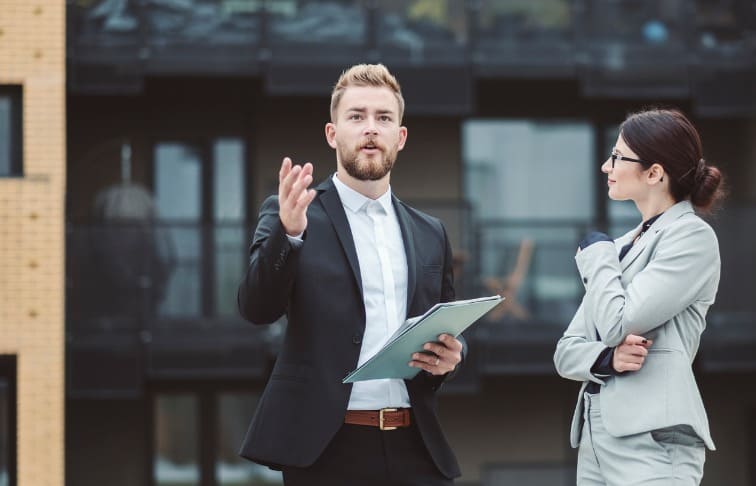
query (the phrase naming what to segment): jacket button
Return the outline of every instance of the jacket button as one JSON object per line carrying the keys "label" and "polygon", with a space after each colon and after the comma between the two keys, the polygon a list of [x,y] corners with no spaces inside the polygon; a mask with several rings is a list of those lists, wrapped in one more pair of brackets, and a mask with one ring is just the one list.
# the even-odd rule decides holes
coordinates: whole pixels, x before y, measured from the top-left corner
{"label": "jacket button", "polygon": [[584,276],[583,281],[586,285],[588,282],[588,278],[586,277],[585,278]]}
{"label": "jacket button", "polygon": [[355,334],[352,340],[353,344],[358,345],[362,343],[362,336],[358,334]]}

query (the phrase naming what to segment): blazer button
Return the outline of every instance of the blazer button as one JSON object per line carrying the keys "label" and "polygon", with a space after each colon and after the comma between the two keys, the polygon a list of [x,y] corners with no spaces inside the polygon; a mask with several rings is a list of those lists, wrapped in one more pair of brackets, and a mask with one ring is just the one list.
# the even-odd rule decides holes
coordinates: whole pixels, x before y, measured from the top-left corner
{"label": "blazer button", "polygon": [[583,281],[586,285],[588,282],[588,278],[586,277],[585,278],[584,276]]}
{"label": "blazer button", "polygon": [[362,342],[362,336],[358,334],[353,335],[352,343],[359,346]]}

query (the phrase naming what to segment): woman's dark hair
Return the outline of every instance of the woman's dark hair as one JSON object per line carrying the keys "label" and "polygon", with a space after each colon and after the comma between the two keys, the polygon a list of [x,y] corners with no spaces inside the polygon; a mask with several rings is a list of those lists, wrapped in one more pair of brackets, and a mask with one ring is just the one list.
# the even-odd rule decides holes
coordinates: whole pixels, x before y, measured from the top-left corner
{"label": "woman's dark hair", "polygon": [[717,167],[706,164],[703,155],[701,139],[697,131],[690,121],[680,111],[672,109],[651,109],[629,115],[620,128],[622,139],[644,162],[660,164],[668,175],[671,194],[676,201],[687,199],[698,209],[705,212],[710,210],[714,204],[724,197],[724,191],[722,187],[722,174]]}

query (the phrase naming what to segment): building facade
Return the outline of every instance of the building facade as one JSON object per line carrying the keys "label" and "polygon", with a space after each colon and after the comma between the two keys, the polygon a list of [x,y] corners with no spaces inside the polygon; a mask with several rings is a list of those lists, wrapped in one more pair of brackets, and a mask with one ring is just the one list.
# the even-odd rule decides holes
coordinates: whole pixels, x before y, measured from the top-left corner
{"label": "building facade", "polygon": [[65,4],[61,1],[39,1],[3,0],[0,4],[0,415],[0,484],[23,485],[64,485],[64,190],[66,182],[65,47]]}
{"label": "building facade", "polygon": [[[569,422],[578,386],[556,376],[551,359],[556,342],[578,305],[582,288],[571,257],[584,232],[597,227],[616,237],[640,221],[634,207],[609,201],[599,165],[607,158],[625,114],[649,105],[676,105],[691,115],[702,133],[707,161],[724,169],[730,194],[722,210],[709,217],[720,239],[723,282],[694,366],[719,451],[708,455],[704,485],[756,486],[756,323],[755,285],[756,147],[756,14],[751,1],[457,0],[73,0],[54,6],[0,1],[0,127],[0,147],[9,139],[5,166],[0,152],[0,265],[1,367],[6,410],[18,438],[5,462],[17,466],[17,484],[49,484],[133,486],[250,486],[280,484],[280,475],[240,459],[236,453],[276,355],[285,320],[261,329],[240,320],[234,296],[261,201],[275,191],[281,158],[314,163],[316,181],[335,171],[335,157],[323,138],[331,86],[343,69],[357,62],[383,62],[399,76],[407,104],[408,142],[392,175],[392,189],[402,199],[444,220],[453,244],[457,291],[461,298],[501,293],[509,302],[469,330],[470,358],[462,373],[443,390],[439,415],[463,468],[462,486],[574,484],[575,452],[568,445]],[[47,468],[25,462],[44,449]],[[23,143],[12,141],[22,127]]]}

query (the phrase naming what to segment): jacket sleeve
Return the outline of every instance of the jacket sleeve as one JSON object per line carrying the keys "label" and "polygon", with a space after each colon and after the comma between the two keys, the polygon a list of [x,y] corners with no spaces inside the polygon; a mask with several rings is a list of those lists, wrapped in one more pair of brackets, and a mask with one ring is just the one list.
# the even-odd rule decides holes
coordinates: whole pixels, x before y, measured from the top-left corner
{"label": "jacket sleeve", "polygon": [[268,324],[274,322],[285,313],[296,274],[298,248],[293,246],[286,234],[279,217],[278,196],[270,196],[262,205],[250,250],[250,258],[248,267],[238,289],[237,301],[240,314],[247,320],[255,324]]}
{"label": "jacket sleeve", "polygon": [[647,266],[635,275],[625,289],[621,281],[621,267],[614,245],[610,243],[600,242],[590,246],[576,256],[576,262],[586,288],[584,302],[586,318],[594,323],[605,346],[614,347],[622,343],[628,334],[641,335],[663,324],[699,299],[714,299],[702,290],[718,277],[720,264],[717,240],[712,229],[703,222],[694,220],[682,226],[666,228],[667,233],[662,235]]}
{"label": "jacket sleeve", "polygon": [[603,385],[604,381],[592,373],[591,369],[599,356],[607,347],[602,343],[586,336],[586,330],[593,326],[587,326],[585,322],[584,301],[580,306],[565,332],[558,342],[554,356],[554,364],[559,375],[565,378],[578,381],[592,381]]}

